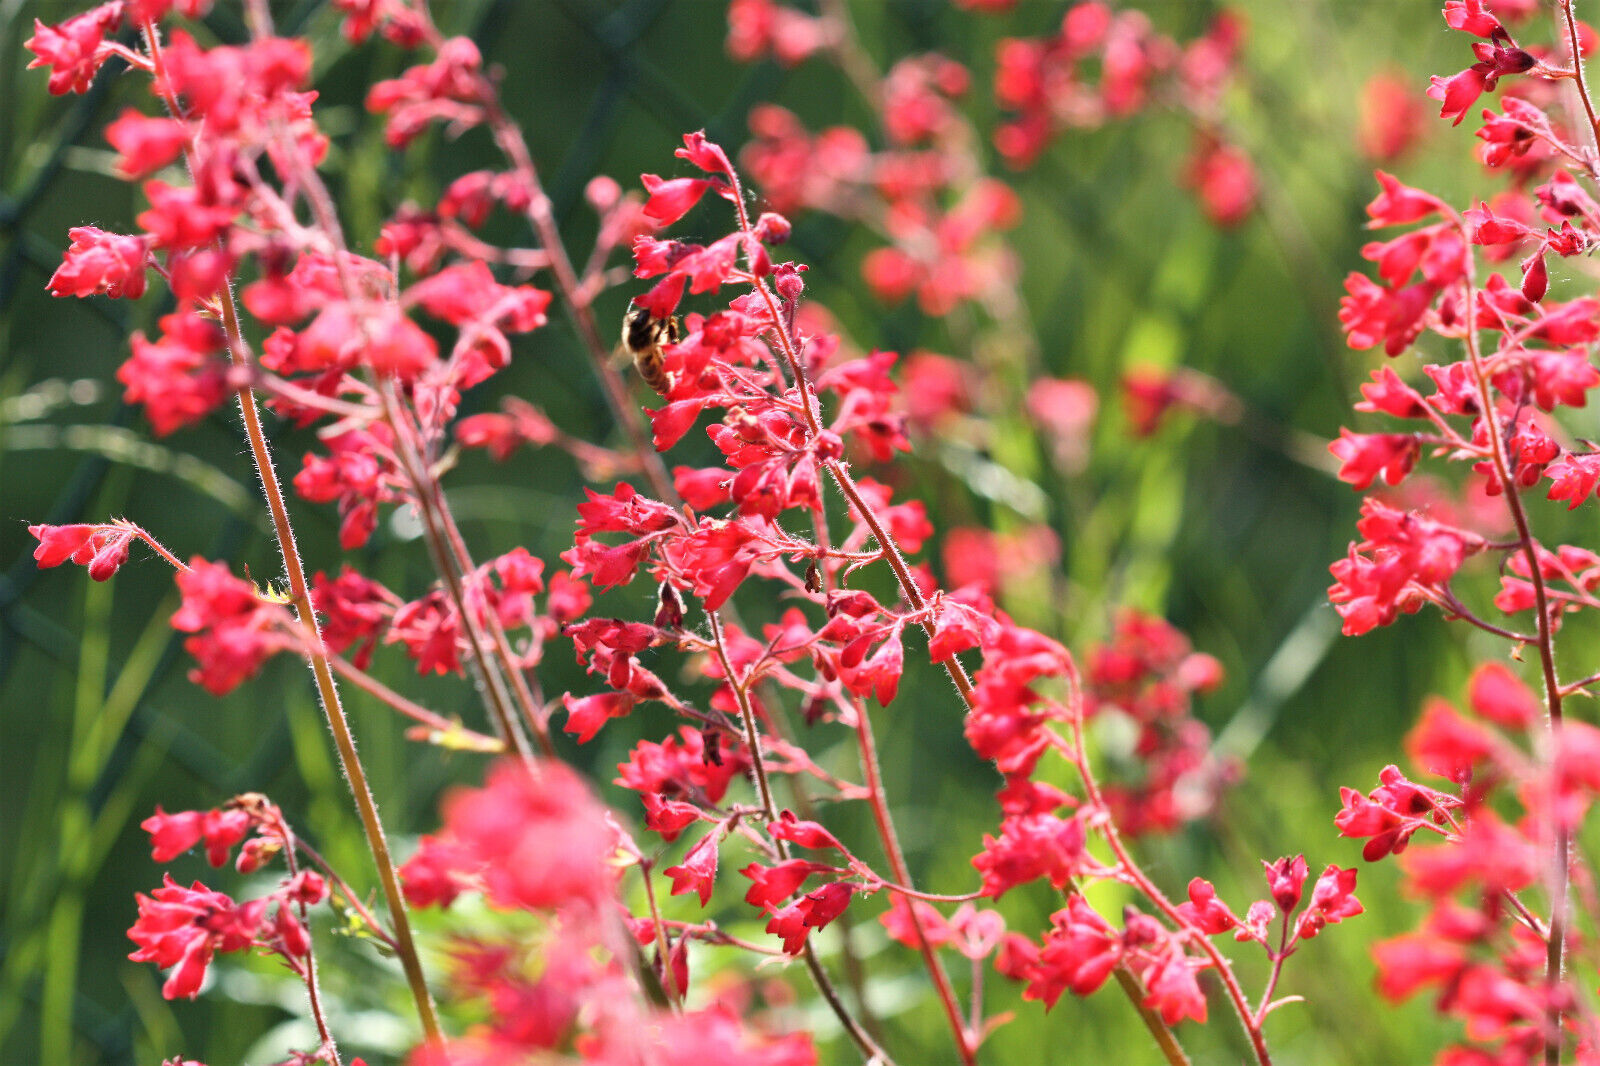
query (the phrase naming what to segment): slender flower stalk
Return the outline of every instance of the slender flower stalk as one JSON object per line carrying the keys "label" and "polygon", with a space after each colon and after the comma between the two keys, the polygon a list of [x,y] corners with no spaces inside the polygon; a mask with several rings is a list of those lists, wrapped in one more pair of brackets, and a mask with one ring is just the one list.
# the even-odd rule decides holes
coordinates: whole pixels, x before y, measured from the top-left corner
{"label": "slender flower stalk", "polygon": [[[322,640],[310,592],[296,546],[294,533],[263,429],[253,390],[241,385],[235,392],[251,454],[259,476],[287,576],[292,605],[306,636],[307,656],[322,706],[372,854],[390,915],[395,945],[426,1041],[436,1042],[441,1036],[436,1010],[424,976],[394,864],[368,781],[354,742]],[[219,310],[233,365],[248,370],[254,362],[239,323],[230,285],[224,284]],[[149,52],[155,88],[173,117],[183,114],[165,70],[159,32],[147,17],[141,26]]]}

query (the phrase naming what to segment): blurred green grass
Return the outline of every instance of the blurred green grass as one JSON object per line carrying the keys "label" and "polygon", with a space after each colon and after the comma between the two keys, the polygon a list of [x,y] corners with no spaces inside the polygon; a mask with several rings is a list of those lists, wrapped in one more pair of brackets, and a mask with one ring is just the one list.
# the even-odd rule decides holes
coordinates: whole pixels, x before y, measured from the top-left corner
{"label": "blurred green grass", "polygon": [[[1200,711],[1219,734],[1248,703],[1249,772],[1213,823],[1143,848],[1152,873],[1173,891],[1198,872],[1237,904],[1258,894],[1258,859],[1304,850],[1312,864],[1357,862],[1358,847],[1333,835],[1338,785],[1370,787],[1426,692],[1457,695],[1470,662],[1497,649],[1425,615],[1356,641],[1334,637],[1326,568],[1351,537],[1357,494],[1239,431],[1179,418],[1148,442],[1129,439],[1115,400],[1118,373],[1136,361],[1191,366],[1216,376],[1271,422],[1325,438],[1336,435],[1372,359],[1345,350],[1333,317],[1344,272],[1357,268],[1371,168],[1354,153],[1355,97],[1369,72],[1397,65],[1417,83],[1466,61],[1429,0],[1246,0],[1248,79],[1229,96],[1229,116],[1269,191],[1264,209],[1237,231],[1217,233],[1173,182],[1188,145],[1183,122],[1159,112],[1107,129],[1064,136],[1032,172],[1009,176],[1023,198],[1026,223],[1014,233],[1042,371],[1093,381],[1103,401],[1088,470],[1061,478],[1018,406],[995,414],[994,458],[1043,489],[1064,556],[1054,594],[1008,605],[1078,647],[1105,632],[1113,608],[1134,605],[1165,615],[1226,664],[1230,680]],[[24,522],[132,517],[176,549],[277,572],[273,546],[246,503],[253,479],[230,414],[141,450],[142,418],[119,403],[112,377],[132,328],[150,328],[162,302],[51,301],[42,290],[73,224],[129,229],[137,194],[109,176],[99,129],[124,106],[149,107],[139,78],[103,78],[87,98],[49,98],[20,50],[35,17],[55,21],[72,9],[55,2],[0,6],[0,413],[0,766],[9,785],[0,801],[0,1062],[147,1064],[178,1053],[213,1064],[273,1061],[296,1041],[297,992],[266,964],[225,965],[219,986],[194,1003],[161,1001],[157,972],[126,960],[134,894],[160,881],[137,823],[153,809],[210,806],[243,789],[266,791],[357,885],[371,885],[365,852],[302,668],[285,660],[221,702],[190,685],[170,627],[171,582],[160,563],[137,562],[104,587],[73,571],[35,572]],[[570,0],[537,5],[459,1],[437,6],[446,31],[470,33],[504,72],[505,95],[527,132],[575,249],[593,236],[581,186],[597,171],[632,187],[640,171],[672,173],[678,135],[700,126],[731,147],[742,143],[747,108],[770,99],[818,125],[866,121],[864,109],[826,65],[736,67],[723,56],[720,3]],[[1421,1003],[1396,1010],[1376,1004],[1364,945],[1412,922],[1387,868],[1363,868],[1360,893],[1370,913],[1317,939],[1289,967],[1282,991],[1309,999],[1276,1015],[1268,1031],[1283,1064],[1426,1061],[1444,1032]],[[993,774],[970,756],[946,685],[933,670],[914,671],[878,727],[897,815],[920,882],[953,893],[974,883],[967,857],[995,820]],[[408,197],[425,201],[457,174],[495,163],[487,138],[427,136],[411,152],[392,153],[360,105],[365,85],[404,66],[394,49],[347,50],[318,4],[273,4],[282,29],[318,40],[319,109],[337,140],[330,164],[354,243],[368,246],[387,211]],[[548,561],[571,542],[566,508],[582,481],[564,455],[523,453],[501,467],[467,455],[449,487],[480,559],[522,543]],[[831,219],[799,218],[793,254],[812,265],[807,288],[858,345],[970,355],[974,323],[879,306],[857,281],[863,240]],[[928,0],[864,0],[851,8],[879,63],[933,48],[973,68],[972,114],[985,117],[997,38],[1049,31],[1063,5],[1026,1],[1001,20],[965,14]],[[1156,1062],[1130,1008],[1112,993],[1042,1011],[990,973],[990,1001],[1020,1008],[985,1052],[985,1061]],[[480,773],[477,760],[407,746],[393,717],[357,694],[351,710],[388,823],[401,838],[432,828],[439,791]],[[601,436],[610,419],[571,332],[561,321],[517,343],[517,362],[467,402],[470,413],[509,393],[535,398],[562,427]],[[867,992],[902,1062],[941,1062],[947,1037],[910,964],[866,921],[852,935],[876,974]],[[407,1036],[381,1020],[405,1005],[364,946],[334,941],[322,968],[353,1049],[378,1066]],[[1015,525],[1021,518],[927,449],[903,464],[902,488],[926,502],[936,524]],[[1494,188],[1467,160],[1471,132],[1437,125],[1400,173],[1459,202]],[[354,561],[393,588],[416,594],[428,576],[421,546],[388,526]],[[442,712],[477,720],[468,685],[419,680],[393,651],[378,657],[377,676]],[[635,738],[669,726],[652,710],[567,754],[605,777]],[[308,564],[331,571],[340,561],[330,509],[295,508]],[[1235,1024],[1182,1029],[1196,1062],[1237,1062],[1245,1047]],[[1141,4],[1164,30],[1191,36],[1216,8],[1212,3]],[[1038,929],[1053,906],[1046,892],[1018,892],[1003,909],[1023,929]],[[589,690],[561,647],[551,648],[544,688]],[[310,437],[278,433],[280,469],[292,473]],[[222,40],[240,36],[233,5],[221,4],[208,26]],[[641,613],[646,588],[613,596],[617,614]],[[173,865],[178,878],[214,876],[189,857]],[[740,963],[700,952],[698,971]],[[628,294],[616,292],[600,308],[619,317]],[[1575,629],[1569,648],[1593,647],[1589,632]],[[1261,966],[1245,961],[1247,987],[1259,986]],[[1553,507],[1538,520],[1577,529]],[[854,1061],[835,1039],[827,1061]]]}

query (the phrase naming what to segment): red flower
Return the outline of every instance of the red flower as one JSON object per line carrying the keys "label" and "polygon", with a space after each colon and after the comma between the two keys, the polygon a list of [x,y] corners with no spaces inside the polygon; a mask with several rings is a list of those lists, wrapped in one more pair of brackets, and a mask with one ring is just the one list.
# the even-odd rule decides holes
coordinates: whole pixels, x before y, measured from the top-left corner
{"label": "red flower", "polygon": [[407,903],[414,907],[449,906],[462,891],[464,878],[458,873],[462,866],[462,858],[452,841],[425,835],[420,839],[417,851],[398,870]]}
{"label": "red flower", "polygon": [[767,868],[753,862],[739,872],[753,881],[753,885],[747,891],[744,898],[750,905],[771,911],[776,910],[779,904],[793,895],[809,876],[820,873],[836,873],[835,868],[826,864],[800,859],[789,859]]}
{"label": "red flower", "polygon": [[796,956],[800,953],[810,930],[823,928],[844,912],[858,886],[844,882],[834,882],[804,896],[797,902],[773,912],[765,930],[782,938],[785,953]]}
{"label": "red flower", "polygon": [[[923,940],[916,930],[919,924],[928,945],[937,949],[955,941],[957,933],[951,924],[935,907],[924,901],[907,897],[900,893],[890,891],[890,908],[879,917],[890,939],[911,948],[920,948]],[[913,912],[917,921],[913,925]]]}
{"label": "red flower", "polygon": [[1416,221],[1438,212],[1447,212],[1447,206],[1436,196],[1403,184],[1395,177],[1378,169],[1374,173],[1383,191],[1366,207],[1372,226],[1378,227],[1401,224]]}
{"label": "red flower", "polygon": [[695,206],[706,191],[713,187],[713,182],[707,179],[681,178],[666,180],[652,174],[643,174],[641,180],[650,196],[643,208],[644,214],[663,227],[672,225]]}
{"label": "red flower", "polygon": [[1361,914],[1365,909],[1354,895],[1357,873],[1356,869],[1342,869],[1334,865],[1329,865],[1315,884],[1309,904],[1300,917],[1296,926],[1296,936],[1306,939],[1313,938],[1327,925],[1337,923],[1343,919]]}
{"label": "red flower", "polygon": [[1434,697],[1425,704],[1421,718],[1405,737],[1406,752],[1413,762],[1424,771],[1462,783],[1472,779],[1475,766],[1493,758],[1496,751],[1496,740],[1491,731],[1478,724],[1464,719],[1444,700]]}
{"label": "red flower", "polygon": [[1418,932],[1403,935],[1375,945],[1372,952],[1378,971],[1378,987],[1380,994],[1392,1002],[1403,1001],[1425,985],[1445,982],[1462,969],[1466,962],[1466,953],[1460,945],[1448,943],[1429,933]]}
{"label": "red flower", "polygon": [[132,335],[132,356],[118,369],[117,378],[126,388],[124,398],[130,403],[143,404],[154,431],[161,436],[201,420],[229,397],[228,361],[221,357],[226,340],[218,324],[195,313],[178,312],[161,317],[162,338],[149,342],[141,332]]}
{"label": "red flower", "polygon": [[1387,485],[1398,485],[1415,465],[1421,450],[1418,438],[1408,434],[1357,434],[1341,427],[1340,439],[1330,443],[1328,451],[1342,462],[1337,476],[1359,490],[1366,490],[1380,474]]}
{"label": "red flower", "polygon": [[1469,885],[1491,895],[1506,891],[1515,892],[1533,883],[1541,874],[1543,859],[1536,844],[1486,810],[1479,810],[1463,833],[1460,842],[1408,850],[1400,860],[1413,890],[1426,896],[1436,898],[1447,896]]}
{"label": "red flower", "polygon": [[1236,225],[1248,217],[1255,205],[1258,189],[1254,165],[1246,154],[1233,146],[1221,143],[1210,137],[1202,137],[1194,154],[1188,162],[1185,179],[1195,190],[1208,217],[1218,226],[1227,227]]}
{"label": "red flower", "polygon": [[1483,64],[1475,64],[1449,77],[1433,76],[1427,95],[1441,102],[1440,118],[1454,118],[1452,125],[1459,125],[1470,107],[1485,90],[1488,85],[1488,71],[1481,69]]}
{"label": "red flower", "polygon": [[164,998],[196,997],[214,953],[240,951],[252,946],[261,930],[268,900],[258,900],[239,905],[223,893],[211,891],[198,881],[185,889],[166,875],[163,886],[150,895],[137,894],[139,918],[127,934],[140,947],[128,957],[134,961],[153,962],[160,968],[173,968],[162,988]]}
{"label": "red flower", "polygon": [[1307,866],[1303,854],[1291,857],[1285,857],[1271,863],[1262,861],[1270,893],[1279,910],[1287,915],[1300,903],[1304,882],[1308,873]]}
{"label": "red flower", "polygon": [[1046,933],[1035,962],[1027,968],[1025,999],[1044,1001],[1047,1008],[1052,1008],[1065,990],[1083,997],[1091,994],[1103,984],[1123,957],[1123,940],[1081,895],[1075,893],[1068,898],[1068,905],[1051,916],[1052,928]]}
{"label": "red flower", "polygon": [[665,799],[657,794],[646,792],[641,797],[646,813],[645,823],[646,827],[660,834],[664,842],[672,843],[686,827],[702,818],[699,808],[689,803]]}
{"label": "red flower", "polygon": [[1416,96],[1408,78],[1399,74],[1386,72],[1375,75],[1368,80],[1362,90],[1358,124],[1358,138],[1362,151],[1370,158],[1379,162],[1390,162],[1403,156],[1421,135],[1425,113]]}
{"label": "red flower", "polygon": [[712,892],[718,864],[718,845],[722,827],[717,825],[687,853],[681,863],[667,868],[664,872],[673,881],[671,894],[676,895],[694,891],[699,897],[703,908],[708,904]]}
{"label": "red flower", "polygon": [[155,814],[141,823],[141,828],[151,835],[153,861],[165,863],[187,851],[203,839],[206,844],[208,862],[214,867],[220,867],[226,862],[232,847],[244,839],[252,824],[251,816],[246,811],[236,808],[205,811],[187,811],[168,815],[158,806]]}
{"label": "red flower", "polygon": [[1168,955],[1144,973],[1143,978],[1150,991],[1142,1005],[1158,1011],[1166,1025],[1174,1025],[1187,1018],[1203,1023],[1207,1016],[1207,1002],[1196,977],[1196,971],[1206,964],[1193,962],[1178,951]]}
{"label": "red flower", "polygon": [[1515,729],[1525,729],[1536,723],[1542,715],[1542,706],[1531,690],[1516,677],[1507,666],[1499,663],[1486,663],[1475,669],[1469,683],[1468,704],[1476,714],[1496,724]]}
{"label": "red flower", "polygon": [[1230,930],[1238,926],[1239,920],[1224,903],[1217,898],[1214,887],[1207,881],[1197,877],[1190,881],[1187,892],[1189,901],[1178,906],[1178,910],[1185,920],[1207,935],[1216,935]]}
{"label": "red flower", "polygon": [[770,824],[767,830],[774,840],[786,840],[806,849],[822,849],[833,848],[844,852],[843,846],[833,834],[816,822],[800,820],[790,811],[785,810],[780,813],[779,820]]}
{"label": "red flower", "polygon": [[342,653],[353,646],[359,645],[352,661],[363,670],[368,666],[379,635],[386,629],[395,614],[397,597],[387,589],[351,568],[346,564],[337,579],[330,579],[320,571],[314,576],[311,593],[314,606],[324,619],[321,631],[324,641],[333,652]]}
{"label": "red flower", "polygon": [[122,525],[92,525],[77,524],[64,526],[34,525],[28,531],[41,542],[32,555],[42,569],[57,566],[69,560],[87,567],[91,578],[97,581],[107,581],[127,560],[131,543],[138,534],[135,529]]}
{"label": "red flower", "polygon": [[590,742],[608,719],[625,717],[630,713],[636,701],[630,694],[612,692],[577,698],[566,692],[562,696],[562,703],[567,712],[567,720],[564,731],[575,736],[579,744]]}
{"label": "red flower", "polygon": [[289,635],[293,622],[284,606],[262,601],[248,582],[235,578],[224,564],[209,562],[197,556],[190,561],[190,570],[178,572],[176,580],[183,597],[182,605],[172,618],[174,628],[194,634],[185,641],[185,649],[196,658],[199,666],[188,675],[215,695],[224,695],[257,671],[263,662],[278,651],[294,647],[294,638]]}
{"label": "red flower", "polygon": [[1486,8],[1484,0],[1446,0],[1443,10],[1445,20],[1451,28],[1485,38],[1492,38],[1505,32],[1498,18]]}
{"label": "red flower", "polygon": [[131,180],[142,178],[177,160],[189,139],[189,130],[183,122],[171,118],[146,116],[129,108],[105,128],[106,140],[119,152],[117,168],[119,175]]}
{"label": "red flower", "polygon": [[1002,821],[1000,838],[984,835],[984,850],[971,860],[982,876],[982,895],[997,900],[1012,888],[1045,876],[1058,891],[1071,879],[1083,874],[1094,862],[1086,852],[1087,834],[1083,821],[1077,817],[1063,819],[1047,812],[1007,817]]}
{"label": "red flower", "polygon": [[503,762],[490,771],[486,787],[455,792],[442,804],[446,835],[458,845],[460,870],[481,877],[488,900],[496,906],[541,909],[579,902],[594,904],[610,896],[616,873],[608,861],[617,839],[603,812],[578,774],[559,763],[541,763],[536,774],[517,763]]}
{"label": "red flower", "polygon": [[146,263],[149,247],[149,238],[109,233],[92,226],[71,228],[68,234],[73,243],[47,285],[48,292],[56,296],[106,295],[110,297],[136,299],[144,293],[146,286]]}
{"label": "red flower", "polygon": [[26,68],[51,67],[48,89],[54,95],[86,92],[98,70],[110,53],[100,48],[106,36],[117,29],[121,22],[124,6],[121,0],[113,0],[55,25],[45,25],[35,18],[33,35],[23,46],[36,55]]}

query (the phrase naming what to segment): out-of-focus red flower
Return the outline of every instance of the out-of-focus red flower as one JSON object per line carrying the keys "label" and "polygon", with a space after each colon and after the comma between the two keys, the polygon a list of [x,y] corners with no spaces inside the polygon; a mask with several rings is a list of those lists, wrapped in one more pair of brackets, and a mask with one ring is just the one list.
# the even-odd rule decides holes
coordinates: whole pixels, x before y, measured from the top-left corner
{"label": "out-of-focus red flower", "polygon": [[1427,119],[1426,112],[1410,79],[1398,73],[1385,71],[1374,75],[1363,86],[1359,107],[1357,137],[1361,151],[1375,163],[1392,163],[1405,155],[1421,136]]}

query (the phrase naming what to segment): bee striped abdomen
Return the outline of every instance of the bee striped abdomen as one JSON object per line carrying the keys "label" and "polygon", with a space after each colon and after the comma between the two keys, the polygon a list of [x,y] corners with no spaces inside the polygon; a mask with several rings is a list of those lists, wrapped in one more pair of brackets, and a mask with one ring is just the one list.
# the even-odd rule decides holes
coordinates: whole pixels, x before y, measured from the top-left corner
{"label": "bee striped abdomen", "polygon": [[675,315],[664,319],[656,317],[646,308],[635,305],[629,308],[622,325],[622,345],[631,354],[636,369],[645,382],[657,393],[665,396],[672,386],[671,375],[665,370],[663,345],[677,343],[680,338],[679,321]]}

